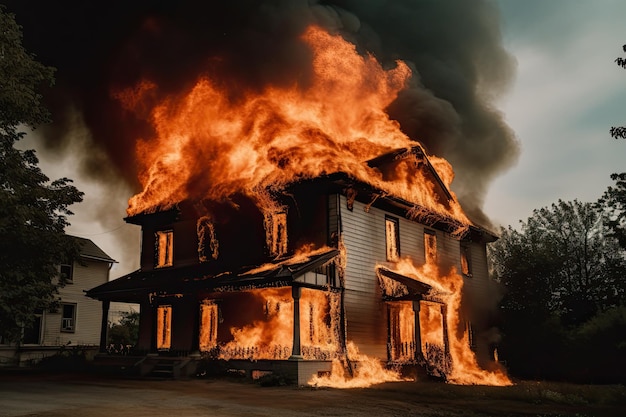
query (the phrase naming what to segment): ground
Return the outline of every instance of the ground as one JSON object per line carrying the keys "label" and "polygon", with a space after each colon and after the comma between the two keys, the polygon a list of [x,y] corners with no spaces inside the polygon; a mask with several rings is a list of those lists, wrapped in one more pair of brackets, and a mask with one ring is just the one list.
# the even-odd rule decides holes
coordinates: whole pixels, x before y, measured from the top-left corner
{"label": "ground", "polygon": [[0,370],[0,416],[56,417],[61,416],[114,416],[118,417],[163,416],[294,416],[576,416],[626,416],[626,386],[592,386],[538,382],[519,382],[512,387],[456,386],[439,382],[411,382],[387,383],[365,389],[321,389],[286,386],[264,387],[248,381],[223,379],[145,380],[100,375],[29,372],[4,372]]}

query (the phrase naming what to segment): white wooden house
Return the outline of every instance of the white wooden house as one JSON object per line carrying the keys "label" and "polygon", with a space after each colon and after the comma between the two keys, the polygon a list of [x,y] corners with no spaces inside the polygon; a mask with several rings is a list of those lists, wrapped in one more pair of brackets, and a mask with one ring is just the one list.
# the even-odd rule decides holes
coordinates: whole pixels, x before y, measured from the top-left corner
{"label": "white wooden house", "polygon": [[12,344],[0,344],[0,364],[19,365],[34,364],[43,358],[57,353],[60,348],[70,348],[79,346],[87,351],[96,352],[100,343],[103,318],[101,303],[85,296],[85,292],[94,287],[108,282],[110,268],[115,261],[89,239],[74,237],[80,247],[80,258],[71,264],[62,264],[58,266],[59,274],[66,276],[67,284],[58,291],[59,307],[53,311],[38,311],[33,325],[24,329],[22,342],[19,346]]}

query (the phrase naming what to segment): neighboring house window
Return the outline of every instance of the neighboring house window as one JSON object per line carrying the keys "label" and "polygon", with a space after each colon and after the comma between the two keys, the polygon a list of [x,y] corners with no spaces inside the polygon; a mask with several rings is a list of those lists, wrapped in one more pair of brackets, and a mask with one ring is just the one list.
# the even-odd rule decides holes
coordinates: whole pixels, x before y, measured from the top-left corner
{"label": "neighboring house window", "polygon": [[386,257],[388,261],[397,261],[400,255],[399,244],[399,227],[398,220],[399,219],[387,216],[385,218],[386,248]]}
{"label": "neighboring house window", "polygon": [[429,230],[425,230],[424,233],[425,257],[426,263],[436,263],[437,259],[437,244],[436,235],[434,231]]}
{"label": "neighboring house window", "polygon": [[41,334],[43,315],[43,311],[44,310],[40,309],[35,310],[34,320],[29,326],[24,328],[23,335],[22,344],[41,344]]}
{"label": "neighboring house window", "polygon": [[167,231],[159,231],[155,233],[156,239],[156,267],[167,267],[173,265],[173,233],[172,229]]}
{"label": "neighboring house window", "polygon": [[69,283],[73,283],[73,265],[71,264],[61,264],[60,267],[60,274],[61,282]]}
{"label": "neighboring house window", "polygon": [[471,253],[470,246],[466,244],[461,244],[461,267],[463,275],[470,277],[472,277],[471,257]]}
{"label": "neighboring house window", "polygon": [[62,317],[61,318],[61,332],[75,332],[76,318],[76,304],[68,304],[62,303],[61,306]]}

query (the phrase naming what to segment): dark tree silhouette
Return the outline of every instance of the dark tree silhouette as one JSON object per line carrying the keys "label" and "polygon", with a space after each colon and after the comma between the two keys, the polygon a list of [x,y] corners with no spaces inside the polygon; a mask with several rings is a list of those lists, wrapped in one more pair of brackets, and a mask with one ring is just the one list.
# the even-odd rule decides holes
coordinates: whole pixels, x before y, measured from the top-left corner
{"label": "dark tree silhouette", "polygon": [[82,193],[70,184],[71,180],[63,178],[51,182],[40,170],[34,150],[20,150],[14,146],[26,134],[20,129],[33,128],[51,119],[48,111],[43,107],[38,89],[43,84],[52,84],[54,69],[37,62],[34,57],[23,48],[21,28],[16,22],[14,17],[0,4],[0,337],[5,340],[19,342],[23,331],[33,320],[36,310],[55,308],[55,296],[58,286],[65,285],[58,271],[58,265],[77,257],[78,251],[76,242],[64,233],[68,216],[72,214],[68,207],[73,204],[82,201]]}

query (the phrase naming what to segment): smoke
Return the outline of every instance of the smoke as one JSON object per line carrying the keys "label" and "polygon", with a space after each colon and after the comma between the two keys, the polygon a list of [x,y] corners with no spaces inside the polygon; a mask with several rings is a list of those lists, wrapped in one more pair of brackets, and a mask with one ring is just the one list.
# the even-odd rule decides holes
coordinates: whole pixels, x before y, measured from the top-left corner
{"label": "smoke", "polygon": [[[150,127],[141,116],[124,110],[115,98],[117,92],[134,87],[141,79],[148,79],[160,86],[154,98],[186,92],[200,75],[207,75],[228,87],[234,101],[245,91],[261,89],[267,85],[308,84],[311,53],[298,37],[309,24],[316,23],[342,35],[357,45],[359,51],[372,53],[385,65],[392,66],[397,58],[406,61],[414,71],[412,83],[388,109],[390,116],[398,121],[406,134],[424,144],[429,152],[449,159],[457,174],[453,187],[469,215],[479,222],[486,222],[481,207],[490,181],[516,161],[518,146],[513,134],[493,105],[493,99],[506,90],[514,71],[513,61],[501,45],[498,10],[492,2],[480,0],[419,1],[339,0],[322,2],[301,0],[236,0],[224,2],[175,1],[107,1],[75,2],[62,8],[52,2],[25,0],[10,0],[4,2],[23,27],[25,46],[42,62],[57,68],[57,85],[46,94],[55,122],[42,133],[44,145],[51,152],[79,152],[84,174],[115,189],[120,182],[139,192],[134,155],[136,140],[151,138]],[[78,109],[89,132],[89,146],[73,146],[70,139],[75,115],[72,109]]]}

